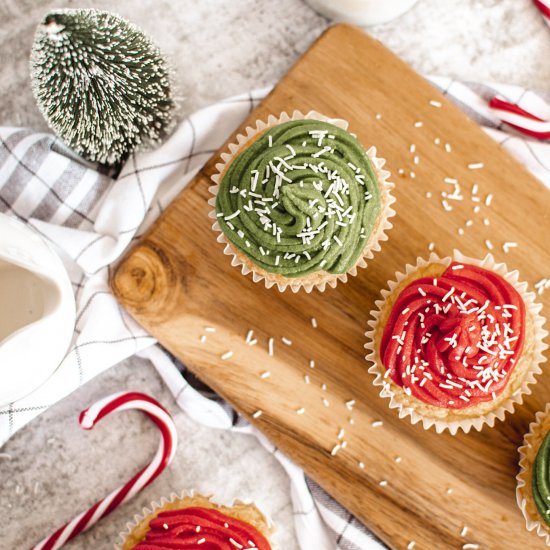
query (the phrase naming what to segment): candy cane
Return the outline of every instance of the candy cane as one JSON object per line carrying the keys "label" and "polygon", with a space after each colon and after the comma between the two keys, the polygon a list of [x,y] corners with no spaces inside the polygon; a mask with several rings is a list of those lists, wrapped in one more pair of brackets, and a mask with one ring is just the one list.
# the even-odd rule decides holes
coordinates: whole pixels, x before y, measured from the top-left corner
{"label": "candy cane", "polygon": [[507,101],[497,95],[490,100],[489,105],[492,110],[501,120],[522,133],[543,140],[550,139],[550,122],[524,109],[513,103]]}
{"label": "candy cane", "polygon": [[129,500],[154,480],[170,463],[175,453],[177,444],[177,433],[173,420],[169,414],[156,400],[142,393],[130,392],[120,392],[102,399],[80,413],[79,424],[86,430],[92,429],[98,421],[112,412],[133,409],[141,410],[149,416],[161,431],[161,440],[157,451],[152,461],[125,484],[83,512],[35,546],[30,550],[55,550],[61,548],[65,543],[93,525],[98,521],[112,512],[115,508]]}
{"label": "candy cane", "polygon": [[539,9],[543,16],[546,23],[550,26],[550,0],[533,0],[533,2],[538,9]]}

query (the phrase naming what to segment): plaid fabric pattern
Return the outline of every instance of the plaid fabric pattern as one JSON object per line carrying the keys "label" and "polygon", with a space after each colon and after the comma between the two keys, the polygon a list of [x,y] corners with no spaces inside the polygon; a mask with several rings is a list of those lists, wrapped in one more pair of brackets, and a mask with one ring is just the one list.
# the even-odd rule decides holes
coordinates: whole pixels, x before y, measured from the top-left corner
{"label": "plaid fabric pattern", "polygon": [[[254,433],[262,444],[277,458],[289,475],[297,536],[302,549],[371,550],[385,547],[360,522],[339,505],[219,397],[199,383],[185,367],[166,352],[122,310],[112,295],[108,285],[110,266],[152,223],[269,90],[264,89],[226,100],[195,113],[185,120],[167,142],[156,150],[133,155],[116,178],[75,156],[51,135],[18,128],[0,128],[0,210],[29,223],[56,247],[66,266],[74,288],[77,306],[77,319],[72,345],[66,357],[49,381],[27,397],[0,409],[0,444],[42,411],[99,373],[129,356],[138,354],[151,360],[183,409],[198,422],[212,427]],[[459,82],[446,78],[433,77],[430,81],[453,101],[541,180],[550,187],[550,143],[527,140],[496,119],[487,106],[487,99],[498,94],[513,102],[550,101],[550,94],[538,94],[513,86]]]}

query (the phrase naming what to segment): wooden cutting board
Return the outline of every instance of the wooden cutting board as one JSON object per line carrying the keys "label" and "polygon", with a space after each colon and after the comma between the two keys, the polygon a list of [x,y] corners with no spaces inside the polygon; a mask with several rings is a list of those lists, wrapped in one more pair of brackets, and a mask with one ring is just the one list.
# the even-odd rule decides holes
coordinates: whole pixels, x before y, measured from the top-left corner
{"label": "wooden cutting board", "polygon": [[[334,497],[378,535],[389,547],[403,549],[413,540],[417,549],[456,549],[473,542],[486,550],[542,548],[542,540],[527,532],[515,499],[516,451],[536,410],[542,409],[550,393],[550,378],[543,374],[526,403],[494,428],[466,435],[440,435],[398,419],[372,385],[363,349],[367,320],[375,299],[393,273],[420,255],[427,256],[430,241],[443,256],[456,247],[470,256],[483,257],[487,252],[486,238],[492,242],[496,258],[521,271],[522,278],[531,284],[550,274],[549,230],[550,193],[440,93],[376,41],[354,27],[338,25],[326,31],[242,125],[291,109],[316,110],[329,116],[345,118],[364,146],[376,145],[396,183],[397,211],[389,241],[360,275],[323,293],[279,293],[242,275],[225,256],[207,217],[210,179],[219,156],[215,155],[117,268],[111,284],[119,300],[138,321],[203,380],[237,408]],[[444,177],[458,178],[465,200],[452,202],[453,211],[443,209],[441,193],[453,191]],[[341,428],[348,447],[330,456]],[[253,329],[257,345],[246,345],[245,338],[248,330]],[[511,241],[519,243],[505,255],[501,244]],[[471,199],[473,184],[478,186],[479,203]],[[274,355],[268,355],[268,338],[274,337]],[[469,169],[468,164],[484,163],[482,169]],[[541,296],[548,312],[550,294]],[[488,194],[494,195],[490,206],[484,205]],[[228,360],[220,359],[228,350],[234,353]],[[345,403],[353,399],[356,403],[351,411]],[[264,411],[260,418],[251,418],[256,410]],[[282,343],[282,337],[292,340],[291,346]]]}

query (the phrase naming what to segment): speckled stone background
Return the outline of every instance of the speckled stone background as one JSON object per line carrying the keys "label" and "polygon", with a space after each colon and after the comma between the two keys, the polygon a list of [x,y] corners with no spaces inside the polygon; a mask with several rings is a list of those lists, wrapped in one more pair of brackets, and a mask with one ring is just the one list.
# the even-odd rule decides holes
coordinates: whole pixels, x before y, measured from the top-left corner
{"label": "speckled stone background", "polygon": [[[229,434],[199,426],[178,410],[153,368],[145,361],[133,359],[116,366],[47,411],[11,439],[0,451],[0,508],[3,517],[0,549],[24,549],[122,482],[150,459],[157,444],[157,430],[138,413],[124,413],[106,419],[91,432],[83,432],[76,423],[80,409],[110,392],[129,388],[154,394],[174,415],[181,440],[173,467],[142,494],[66,547],[75,550],[112,548],[113,540],[129,518],[152,500],[171,491],[193,488],[225,498],[236,496],[253,499],[270,514],[278,526],[277,542],[283,550],[296,550],[288,480],[276,461],[250,436]],[[113,10],[137,23],[150,34],[169,57],[174,68],[182,100],[178,114],[180,118],[202,106],[230,95],[275,82],[329,23],[300,0],[121,0],[99,1],[3,0],[0,4],[0,124],[47,128],[36,107],[29,87],[28,55],[35,26],[48,9],[63,7],[94,7]],[[475,80],[492,80],[545,89],[550,88],[550,32],[529,0],[422,0],[409,13],[390,23],[370,28],[370,32],[421,72]]]}

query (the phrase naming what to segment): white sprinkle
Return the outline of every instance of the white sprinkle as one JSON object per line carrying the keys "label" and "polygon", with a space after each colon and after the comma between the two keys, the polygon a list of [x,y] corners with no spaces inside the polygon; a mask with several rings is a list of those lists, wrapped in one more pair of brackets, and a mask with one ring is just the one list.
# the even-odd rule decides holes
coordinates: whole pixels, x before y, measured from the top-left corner
{"label": "white sprinkle", "polygon": [[308,375],[304,375],[304,380],[306,384],[310,384],[310,379]]}
{"label": "white sprinkle", "polygon": [[452,266],[452,270],[459,270],[464,268],[464,265],[460,264],[457,264]]}
{"label": "white sprinkle", "polygon": [[467,165],[470,170],[473,170],[480,169],[484,167],[484,164],[482,163],[472,163]]}
{"label": "white sprinkle", "polygon": [[427,193],[426,191],[426,198],[430,198],[432,197],[432,193],[428,191]]}
{"label": "white sprinkle", "polygon": [[296,409],[296,414],[301,415],[303,415],[305,412],[305,408],[302,407],[297,410]]}
{"label": "white sprinkle", "polygon": [[444,146],[447,153],[450,153],[452,150],[451,145],[449,143],[445,143],[445,146]]}
{"label": "white sprinkle", "polygon": [[206,341],[206,334],[205,336],[204,334],[200,336],[200,342],[203,343]]}
{"label": "white sprinkle", "polygon": [[312,317],[311,320],[311,324],[313,328],[317,328],[318,325],[317,322],[316,318]]}
{"label": "white sprinkle", "polygon": [[266,379],[270,377],[271,376],[271,372],[269,371],[264,371],[260,376],[261,379]]}
{"label": "white sprinkle", "polygon": [[467,543],[462,546],[462,550],[475,550],[479,549],[479,545],[477,544],[471,543]]}
{"label": "white sprinkle", "polygon": [[259,418],[263,413],[263,411],[259,410],[258,410],[252,414],[252,417],[255,419]]}
{"label": "white sprinkle", "polygon": [[240,212],[240,209],[239,209],[235,211],[235,212],[228,216],[225,216],[224,220],[227,221],[228,221],[239,216]]}
{"label": "white sprinkle", "polygon": [[457,233],[461,236],[465,235],[464,234],[464,229],[462,228],[458,228]]}
{"label": "white sprinkle", "polygon": [[468,531],[468,527],[466,526],[464,526],[460,534],[461,537],[465,537],[467,535]]}
{"label": "white sprinkle", "polygon": [[452,488],[448,488],[446,492],[447,492],[448,495],[451,495],[453,493],[453,489]]}
{"label": "white sprinkle", "polygon": [[202,545],[205,541],[206,543],[206,538],[202,537],[204,538],[202,538],[198,540],[197,541],[197,545]]}
{"label": "white sprinkle", "polygon": [[216,329],[214,327],[208,326],[204,328],[205,332],[211,333],[215,333],[216,331]]}
{"label": "white sprinkle", "polygon": [[273,356],[274,352],[274,340],[271,336],[268,341],[268,350],[269,356]]}
{"label": "white sprinkle", "polygon": [[375,117],[378,121],[379,120],[382,118],[382,115],[378,113],[378,115],[377,113]]}
{"label": "white sprinkle", "polygon": [[437,138],[434,138],[434,144],[438,145],[442,142],[441,141],[439,137],[435,137]]}
{"label": "white sprinkle", "polygon": [[332,449],[330,454],[332,455],[330,456],[335,456],[339,450],[340,450],[341,446],[340,444],[336,444]]}
{"label": "white sprinkle", "polygon": [[428,250],[431,251],[433,251],[435,248],[435,243],[431,242],[430,242],[428,246]]}
{"label": "white sprinkle", "polygon": [[494,248],[493,245],[489,239],[487,239],[486,241],[485,239],[485,244],[487,248],[487,249],[492,250]]}
{"label": "white sprinkle", "polygon": [[385,487],[388,485],[388,481],[386,480],[381,480],[379,483],[380,486]]}
{"label": "white sprinkle", "polygon": [[416,151],[416,147],[415,144],[411,144],[409,148],[409,150],[411,154],[415,152]]}
{"label": "white sprinkle", "polygon": [[233,355],[233,351],[228,351],[221,355],[221,359],[224,360],[226,360],[232,357]]}
{"label": "white sprinkle", "polygon": [[434,100],[430,100],[430,105],[434,107],[439,108],[442,106],[441,102]]}
{"label": "white sprinkle", "polygon": [[414,541],[410,541],[407,547],[407,550],[413,550],[415,546],[416,542]]}
{"label": "white sprinkle", "polygon": [[309,367],[313,369],[314,367],[315,369],[315,362],[312,358],[309,362]]}
{"label": "white sprinkle", "polygon": [[282,343],[288,346],[290,346],[292,345],[292,341],[289,339],[285,337],[282,337],[281,339]]}
{"label": "white sprinkle", "polygon": [[224,524],[224,528],[229,528],[229,525],[226,521]]}
{"label": "white sprinkle", "polygon": [[417,127],[418,128],[423,126],[423,122],[422,121],[418,121],[414,123],[414,127]]}
{"label": "white sprinkle", "polygon": [[419,156],[417,155],[415,155],[413,159],[413,163],[416,165],[420,164],[419,163]]}
{"label": "white sprinkle", "polygon": [[379,421],[373,421],[371,424],[371,426],[375,428],[378,427],[383,426],[383,421],[377,420]]}
{"label": "white sprinkle", "polygon": [[483,221],[483,222],[485,226],[489,226],[490,224],[490,220],[488,218],[484,218]]}
{"label": "white sprinkle", "polygon": [[325,407],[329,407],[330,405],[329,401],[325,398],[322,399],[323,404]]}
{"label": "white sprinkle", "polygon": [[358,465],[360,469],[364,469],[365,468],[365,464],[363,462],[359,462]]}
{"label": "white sprinkle", "polygon": [[245,341],[248,345],[252,339],[254,331],[251,329],[249,330],[248,331],[245,340]]}
{"label": "white sprinkle", "polygon": [[348,401],[345,404],[348,410],[352,410],[356,402],[353,399]]}
{"label": "white sprinkle", "polygon": [[446,183],[450,183],[448,184],[454,185],[458,184],[458,180],[454,178],[446,177],[444,179],[445,184]]}
{"label": "white sprinkle", "polygon": [[395,456],[395,461],[396,463],[400,463],[402,461],[402,457],[398,456],[396,458]]}
{"label": "white sprinkle", "polygon": [[232,538],[230,536],[229,541],[234,547],[235,547],[239,549],[243,549],[244,547]]}
{"label": "white sprinkle", "polygon": [[518,246],[517,242],[505,242],[502,246],[504,252],[507,253],[508,253],[510,248],[513,248]]}
{"label": "white sprinkle", "polygon": [[271,147],[272,147],[272,135],[269,135],[268,138],[268,146]]}
{"label": "white sprinkle", "polygon": [[416,175],[414,171],[411,171],[410,174],[409,173],[411,179],[415,179],[416,177]]}
{"label": "white sprinkle", "polygon": [[490,206],[493,198],[493,196],[492,194],[488,194],[485,199],[485,204],[488,208]]}

